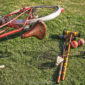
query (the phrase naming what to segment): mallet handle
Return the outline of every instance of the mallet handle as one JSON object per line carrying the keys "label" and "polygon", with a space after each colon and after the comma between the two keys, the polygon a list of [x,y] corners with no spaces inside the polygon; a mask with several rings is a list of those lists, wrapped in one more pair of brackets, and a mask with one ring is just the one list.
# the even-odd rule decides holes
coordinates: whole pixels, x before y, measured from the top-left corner
{"label": "mallet handle", "polygon": [[64,80],[65,78],[66,70],[68,61],[70,49],[70,44],[72,40],[72,36],[73,34],[71,32],[70,36],[70,40],[69,41],[67,53],[65,59],[65,61],[63,67],[62,78],[60,79]]}
{"label": "mallet handle", "polygon": [[[60,83],[61,74],[62,74],[63,62],[61,62],[59,68],[59,70],[56,82],[59,83]],[[64,47],[62,57],[64,59],[66,49],[68,38],[64,44]]]}

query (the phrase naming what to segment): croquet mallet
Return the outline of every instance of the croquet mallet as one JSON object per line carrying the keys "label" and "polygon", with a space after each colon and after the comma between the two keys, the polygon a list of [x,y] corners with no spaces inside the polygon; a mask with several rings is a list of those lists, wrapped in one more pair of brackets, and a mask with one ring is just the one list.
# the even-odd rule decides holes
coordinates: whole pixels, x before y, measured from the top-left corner
{"label": "croquet mallet", "polygon": [[[60,65],[58,74],[56,82],[59,83],[60,83],[61,74],[62,74],[63,62],[61,62]],[[64,47],[62,57],[64,59],[66,49],[67,45],[67,39],[65,43],[64,41]]]}
{"label": "croquet mallet", "polygon": [[72,40],[72,38],[73,36],[78,37],[80,37],[80,33],[67,31],[64,30],[63,33],[67,35],[69,35],[69,41],[67,53],[65,59],[64,57],[64,62],[63,67],[61,80],[64,80],[65,78],[66,70],[68,61],[70,49],[70,44]]}

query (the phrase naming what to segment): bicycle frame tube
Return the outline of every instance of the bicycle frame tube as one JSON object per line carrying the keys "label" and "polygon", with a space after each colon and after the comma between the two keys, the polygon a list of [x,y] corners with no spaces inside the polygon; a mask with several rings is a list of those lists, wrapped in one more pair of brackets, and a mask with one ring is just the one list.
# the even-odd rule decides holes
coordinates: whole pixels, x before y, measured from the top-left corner
{"label": "bicycle frame tube", "polygon": [[11,20],[4,24],[0,26],[0,28],[1,28],[9,24],[13,21],[15,20],[25,13],[29,10],[32,8],[28,9],[23,12]]}
{"label": "bicycle frame tube", "polygon": [[4,16],[7,17],[8,17],[15,14],[28,10],[30,10],[30,8],[24,8],[16,12],[12,13],[9,13],[11,14]]}
{"label": "bicycle frame tube", "polygon": [[[6,36],[14,34],[18,32],[23,31],[23,28],[24,26],[20,28],[9,32],[5,33],[1,35],[0,34],[0,38],[2,38]],[[32,11],[32,8],[31,8],[29,13],[24,23],[25,26],[27,22],[27,20],[29,17]]]}
{"label": "bicycle frame tube", "polygon": [[0,34],[0,38],[7,37],[5,36],[11,35],[15,33],[19,32],[23,30],[23,28],[19,28],[19,29],[8,32],[1,35]]}

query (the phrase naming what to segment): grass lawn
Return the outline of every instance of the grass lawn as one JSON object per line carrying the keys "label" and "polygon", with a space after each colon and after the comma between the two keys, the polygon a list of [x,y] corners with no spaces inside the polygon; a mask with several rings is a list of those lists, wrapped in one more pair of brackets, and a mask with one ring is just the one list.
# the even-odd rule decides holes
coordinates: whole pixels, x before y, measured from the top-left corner
{"label": "grass lawn", "polygon": [[[81,32],[81,37],[85,39],[85,0],[0,0],[0,15],[5,15],[9,13],[14,10],[22,7],[22,5],[28,6],[43,5],[58,5],[64,8],[66,10],[61,15],[54,19],[46,22],[47,28],[47,34],[45,38],[46,39],[41,40],[35,39],[37,38],[32,37],[25,39],[21,39],[21,37],[19,36],[15,37],[15,35],[12,36],[16,38],[13,38],[13,40],[10,36],[3,40],[0,40],[1,41],[0,44],[0,65],[5,64],[6,66],[6,68],[4,69],[0,69],[0,85],[56,85],[56,65],[55,67],[56,58],[60,53],[62,46],[63,42],[60,40],[52,38],[51,36],[58,34],[62,34],[63,29],[68,29],[66,30]],[[85,45],[82,47],[77,48],[75,49],[71,49],[70,55],[69,58],[67,70],[65,80],[60,82],[60,84],[58,85],[85,85],[85,55],[84,57],[78,54],[78,51],[83,51],[85,47]]]}

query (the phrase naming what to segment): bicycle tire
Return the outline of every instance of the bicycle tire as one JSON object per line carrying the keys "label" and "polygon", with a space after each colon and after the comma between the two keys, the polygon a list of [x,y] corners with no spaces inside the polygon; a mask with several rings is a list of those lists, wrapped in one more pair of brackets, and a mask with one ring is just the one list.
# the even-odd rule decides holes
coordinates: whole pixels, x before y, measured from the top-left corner
{"label": "bicycle tire", "polygon": [[[41,6],[37,6],[25,7],[26,8],[52,8],[56,10],[56,11],[50,14],[39,18],[33,19],[28,20],[28,23],[31,24],[37,22],[39,20],[46,21],[51,20],[55,18],[60,15],[63,9],[64,8],[62,8],[58,6],[54,6],[44,5],[39,5]],[[26,20],[16,20],[11,23],[16,24],[14,23],[19,24],[23,25],[25,21]],[[10,13],[12,13],[16,12],[22,9],[17,9],[19,10],[16,10]]]}

